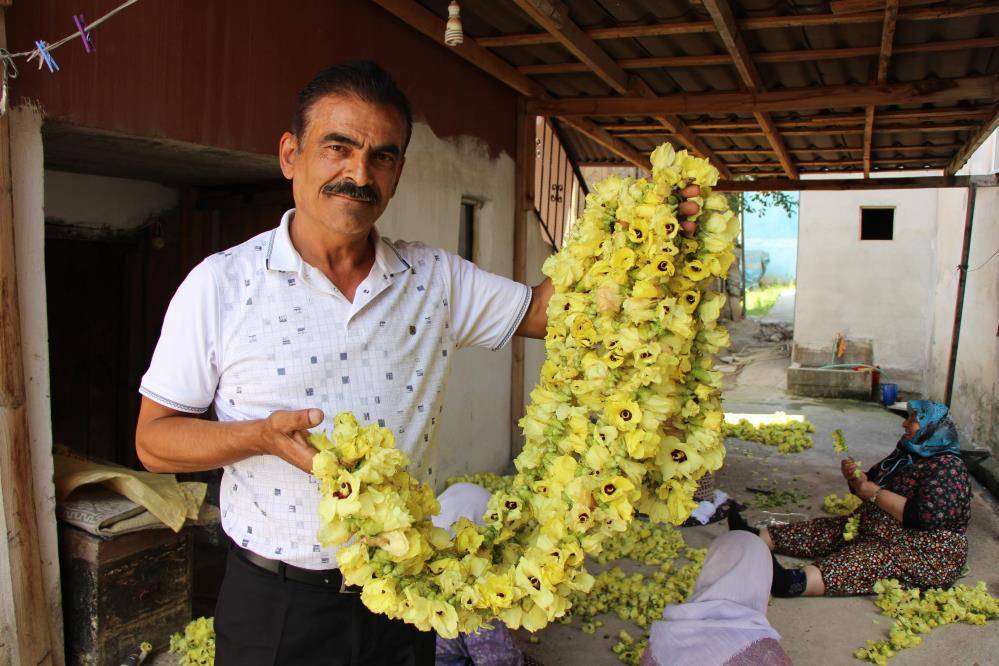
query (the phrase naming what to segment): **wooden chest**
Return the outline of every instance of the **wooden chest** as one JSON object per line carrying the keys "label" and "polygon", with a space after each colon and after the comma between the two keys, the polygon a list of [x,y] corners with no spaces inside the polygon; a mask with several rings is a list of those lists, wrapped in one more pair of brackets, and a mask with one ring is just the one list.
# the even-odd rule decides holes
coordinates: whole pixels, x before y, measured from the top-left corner
{"label": "wooden chest", "polygon": [[166,647],[171,634],[182,629],[191,617],[192,563],[192,539],[186,530],[178,534],[166,529],[147,530],[104,540],[60,523],[59,536],[64,625],[68,665],[119,666],[126,655],[143,641],[148,641],[156,648]]}

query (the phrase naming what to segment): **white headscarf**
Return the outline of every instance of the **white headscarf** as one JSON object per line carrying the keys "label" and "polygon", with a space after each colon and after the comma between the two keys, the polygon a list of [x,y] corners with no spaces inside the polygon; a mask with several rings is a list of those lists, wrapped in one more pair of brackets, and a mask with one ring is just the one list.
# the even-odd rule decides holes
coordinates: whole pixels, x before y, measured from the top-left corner
{"label": "white headscarf", "polygon": [[685,603],[667,607],[661,620],[651,626],[648,654],[655,662],[664,666],[720,666],[757,641],[768,638],[779,640],[780,636],[767,621],[766,614],[773,572],[770,551],[758,536],[746,531],[731,531],[716,539],[710,546],[691,598]]}
{"label": "white headscarf", "polygon": [[486,489],[478,485],[470,483],[456,483],[448,488],[437,497],[441,507],[441,511],[439,515],[432,517],[432,523],[437,527],[450,530],[451,526],[462,516],[478,524],[482,524],[487,505],[491,495]]}

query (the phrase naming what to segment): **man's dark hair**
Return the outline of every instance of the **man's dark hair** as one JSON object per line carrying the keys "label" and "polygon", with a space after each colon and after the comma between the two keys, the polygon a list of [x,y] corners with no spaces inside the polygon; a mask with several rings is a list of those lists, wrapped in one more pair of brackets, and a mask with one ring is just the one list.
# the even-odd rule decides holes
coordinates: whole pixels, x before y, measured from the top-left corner
{"label": "man's dark hair", "polygon": [[307,123],[307,115],[312,105],[319,99],[328,95],[352,95],[366,102],[396,109],[404,118],[406,125],[406,135],[402,150],[404,154],[412,135],[412,116],[409,101],[389,74],[376,63],[366,60],[355,60],[346,62],[324,69],[314,76],[299,92],[292,122],[292,131],[299,141],[303,138]]}

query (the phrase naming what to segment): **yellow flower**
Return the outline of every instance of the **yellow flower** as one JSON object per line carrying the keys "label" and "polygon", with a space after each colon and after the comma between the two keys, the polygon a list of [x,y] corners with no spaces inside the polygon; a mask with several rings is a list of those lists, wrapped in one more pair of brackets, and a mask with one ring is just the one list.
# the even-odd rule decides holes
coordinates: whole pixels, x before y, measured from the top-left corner
{"label": "yellow flower", "polygon": [[485,603],[495,612],[499,612],[503,609],[510,607],[515,600],[514,595],[514,584],[509,569],[506,574],[494,573],[486,575],[476,586],[476,590]]}
{"label": "yellow flower", "polygon": [[552,284],[561,288],[567,288],[582,277],[583,273],[583,267],[581,263],[569,254],[558,253],[548,257],[545,261],[542,267],[543,273],[551,278]]}
{"label": "yellow flower", "polygon": [[681,293],[678,299],[679,304],[689,313],[693,313],[696,309],[700,301],[701,297],[700,292],[695,290],[688,290]]}
{"label": "yellow flower", "polygon": [[635,251],[627,247],[616,250],[610,262],[611,269],[622,271],[627,271],[634,267],[636,256]]}
{"label": "yellow flower", "polygon": [[650,156],[650,161],[652,165],[654,173],[668,168],[673,165],[676,159],[676,152],[672,145],[665,141],[655,149]]}
{"label": "yellow flower", "polygon": [[484,536],[479,532],[475,524],[466,518],[462,517],[454,524],[455,538],[455,545],[460,552],[469,553],[469,554],[477,552],[484,540]]}
{"label": "yellow flower", "polygon": [[397,607],[399,603],[398,597],[396,593],[395,582],[393,578],[381,578],[372,581],[363,588],[361,595],[362,601],[367,608],[376,613],[386,614],[390,611],[394,611]]}
{"label": "yellow flower", "polygon": [[590,469],[598,471],[603,469],[611,458],[611,454],[608,448],[601,444],[594,444],[588,449],[584,455],[584,461]]}
{"label": "yellow flower", "polygon": [[354,415],[349,412],[344,412],[337,415],[334,419],[334,427],[333,429],[334,439],[339,441],[350,440],[357,436],[359,429],[359,425]]}
{"label": "yellow flower", "polygon": [[664,253],[659,253],[650,258],[649,263],[638,272],[641,279],[657,279],[664,280],[672,277],[675,273],[675,266],[671,255]]}
{"label": "yellow flower", "polygon": [[640,460],[656,456],[659,446],[658,436],[654,433],[650,433],[642,430],[638,430],[627,433],[625,437],[625,444],[629,456],[635,459]]}
{"label": "yellow flower", "polygon": [[706,325],[710,325],[717,321],[726,299],[724,294],[717,292],[709,292],[707,296],[701,300],[698,310],[698,314],[701,319]]}
{"label": "yellow flower", "polygon": [[584,533],[593,527],[594,523],[592,510],[587,506],[579,504],[574,504],[571,509],[568,515],[567,521],[569,530],[578,533]]}
{"label": "yellow flower", "polygon": [[621,476],[616,476],[603,482],[599,486],[599,491],[598,496],[604,503],[611,503],[622,498],[627,496],[627,493],[636,487],[627,479]]}
{"label": "yellow flower", "polygon": [[642,412],[637,402],[627,400],[609,402],[605,409],[604,416],[607,422],[618,430],[626,432],[635,429],[642,419]]}
{"label": "yellow flower", "polygon": [[440,600],[429,600],[429,616],[430,624],[440,637],[451,639],[458,637],[458,617],[457,612],[454,607],[450,604]]}
{"label": "yellow flower", "polygon": [[629,240],[633,243],[640,244],[645,244],[650,239],[649,230],[649,225],[647,221],[639,216],[630,221],[628,231]]}
{"label": "yellow flower", "polygon": [[580,347],[590,347],[596,342],[597,336],[596,330],[590,320],[581,315],[573,321],[571,329],[572,337]]}
{"label": "yellow flower", "polygon": [[696,282],[708,277],[709,274],[703,262],[695,259],[688,261],[682,270],[683,275],[689,279]]}
{"label": "yellow flower", "polygon": [[656,461],[664,479],[679,477],[691,478],[700,471],[703,459],[695,447],[680,441],[677,437],[668,436],[662,438]]}

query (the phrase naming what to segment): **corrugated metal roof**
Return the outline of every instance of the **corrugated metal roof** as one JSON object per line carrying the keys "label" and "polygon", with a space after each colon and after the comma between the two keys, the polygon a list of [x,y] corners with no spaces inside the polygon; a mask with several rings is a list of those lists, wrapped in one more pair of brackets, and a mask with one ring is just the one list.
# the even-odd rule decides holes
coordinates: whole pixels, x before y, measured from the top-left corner
{"label": "corrugated metal roof", "polygon": [[[595,42],[630,73],[643,79],[658,95],[741,90],[742,82],[704,6],[696,0],[565,0],[571,20],[583,30],[660,24],[685,25],[697,31],[666,35],[599,39]],[[766,90],[870,83],[875,76],[883,22],[849,15],[828,24],[757,29],[745,25],[745,20],[772,17],[832,16],[828,0],[731,0],[731,6],[742,27],[740,31]],[[999,75],[999,3],[951,1],[900,8],[888,73],[889,83]],[[999,98],[933,104],[877,106],[872,141],[872,170],[919,169],[945,167],[980,128],[994,118]],[[516,67],[568,64],[573,71],[540,73],[525,71],[554,98],[615,96],[609,85],[580,64],[568,50],[553,40],[512,2],[489,0],[460,0],[466,36],[484,41],[494,54]],[[863,162],[863,106],[771,114],[794,161],[801,171],[858,171]],[[708,115],[680,115],[693,131],[735,171],[761,173],[780,172],[778,161],[752,115],[719,112]],[[638,150],[647,152],[666,139],[684,145],[664,130],[657,136],[647,127],[631,132],[620,125],[656,126],[655,119],[643,116],[615,117],[601,116],[592,119]],[[565,128],[567,151],[582,163],[624,163],[619,156],[575,130]],[[714,55],[713,64],[638,68],[637,59]],[[977,15],[907,21],[907,15],[939,9],[957,9],[981,7]],[[543,35],[546,43],[491,45],[488,38],[528,34]],[[423,5],[443,18],[447,15],[447,0],[422,0]],[[831,58],[826,50],[867,48],[862,54]],[[931,114],[939,108],[958,112],[936,120]],[[898,117],[905,110],[921,112]],[[835,114],[846,118],[821,120]]]}

